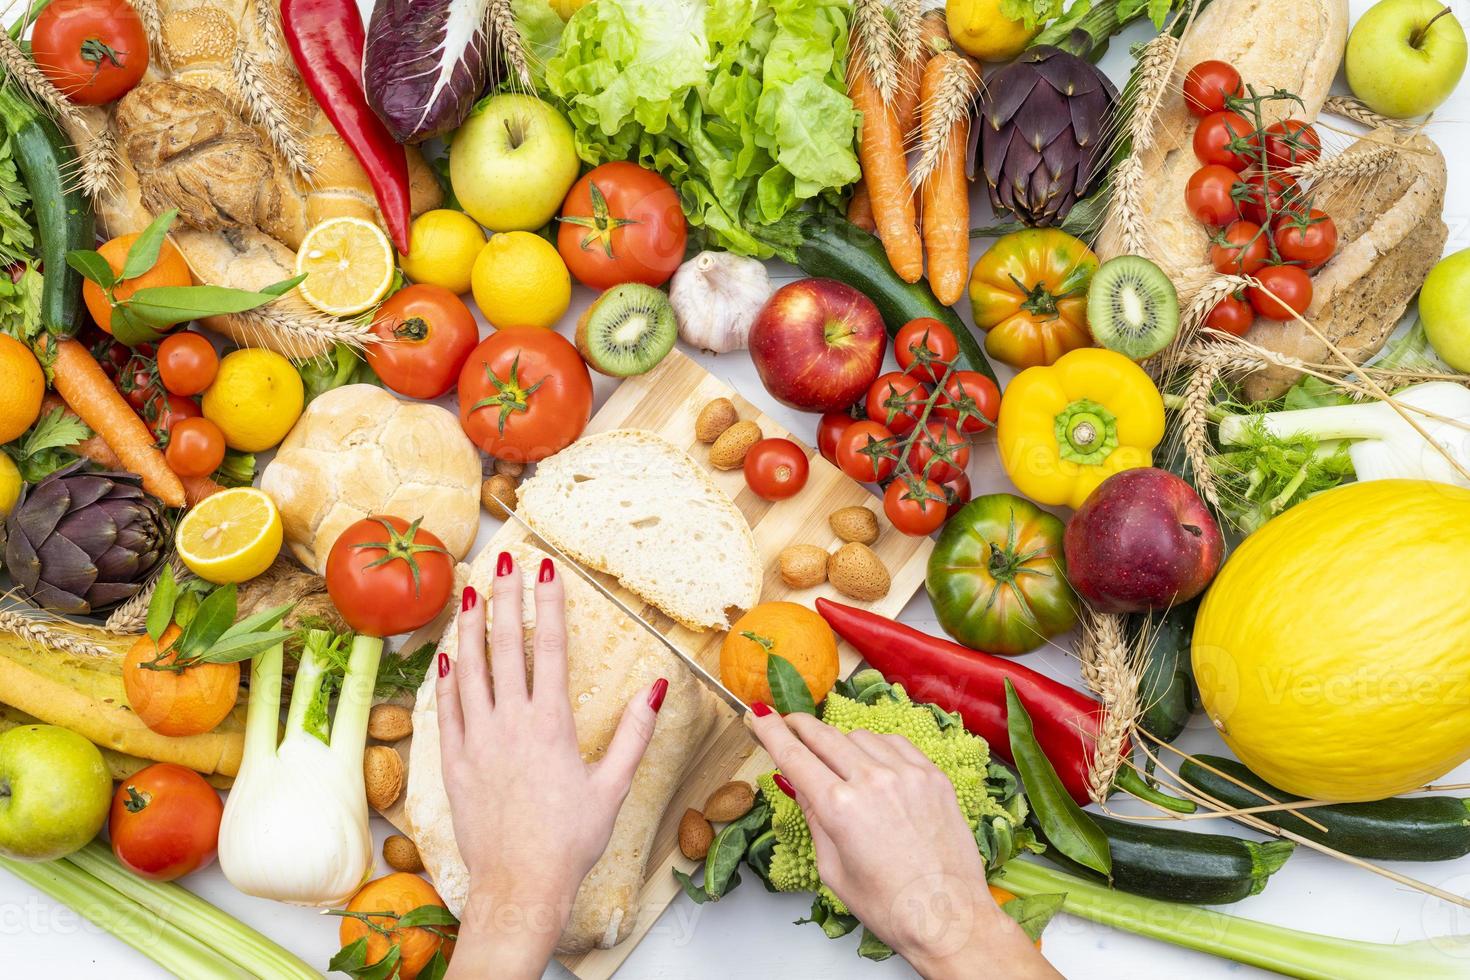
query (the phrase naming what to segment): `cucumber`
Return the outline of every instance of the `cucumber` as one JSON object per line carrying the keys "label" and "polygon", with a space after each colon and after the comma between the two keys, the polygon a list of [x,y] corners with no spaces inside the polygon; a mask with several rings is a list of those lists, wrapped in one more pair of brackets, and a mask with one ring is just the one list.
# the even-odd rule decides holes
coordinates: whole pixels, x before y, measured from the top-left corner
{"label": "cucumber", "polygon": [[812,213],[803,215],[793,253],[796,264],[809,275],[834,279],[855,288],[869,297],[877,307],[891,336],[909,321],[924,316],[941,321],[954,332],[959,346],[959,368],[978,371],[995,381],[994,370],[974,336],[955,312],[937,299],[924,278],[915,283],[906,283],[893,270],[877,237],[840,218],[829,214]]}
{"label": "cucumber", "polygon": [[[1326,834],[1290,811],[1266,811],[1255,814],[1259,819],[1350,855],[1375,860],[1420,861],[1452,860],[1470,853],[1470,800],[1445,795],[1408,798],[1394,798],[1374,802],[1322,805],[1303,811],[1329,830]],[[1180,778],[1230,807],[1243,808],[1302,799],[1276,789],[1236,760],[1201,754],[1181,764]],[[1230,781],[1227,775],[1261,791],[1257,794]],[[1220,771],[1224,776],[1207,770],[1204,765]]]}
{"label": "cucumber", "polygon": [[1192,669],[1191,642],[1198,600],[1171,607],[1160,620],[1144,615],[1129,616],[1128,631],[1135,637],[1141,634],[1152,637],[1146,648],[1147,657],[1139,685],[1140,703],[1146,706],[1140,717],[1140,723],[1146,731],[1165,742],[1172,742],[1184,729],[1198,705]]}
{"label": "cucumber", "polygon": [[[1191,832],[1086,813],[1105,833],[1110,845],[1113,888],[1147,897],[1189,904],[1230,904],[1263,891],[1269,877],[1284,864],[1296,845],[1286,841],[1259,843],[1224,835]],[[1106,883],[1107,878],[1064,857],[1051,845],[1042,855],[1073,874]],[[1040,835],[1039,823],[1027,822]]]}

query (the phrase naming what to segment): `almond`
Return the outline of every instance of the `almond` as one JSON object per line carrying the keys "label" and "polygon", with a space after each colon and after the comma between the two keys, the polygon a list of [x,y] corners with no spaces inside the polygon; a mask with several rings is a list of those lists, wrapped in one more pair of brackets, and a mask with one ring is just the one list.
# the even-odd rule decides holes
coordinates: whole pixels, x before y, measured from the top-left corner
{"label": "almond", "polygon": [[690,808],[685,811],[680,821],[678,832],[679,849],[684,856],[691,860],[701,860],[706,856],[714,837],[713,829],[709,821],[697,810]]}
{"label": "almond", "polygon": [[412,721],[412,713],[407,707],[397,704],[382,703],[373,706],[370,712],[367,731],[370,737],[379,741],[396,742],[411,735],[413,730]]}
{"label": "almond", "polygon": [[382,745],[367,747],[363,757],[364,776],[367,801],[372,808],[381,811],[392,805],[402,793],[405,780],[405,764],[395,749]]}
{"label": "almond", "polygon": [[742,467],[747,453],[751,447],[763,437],[761,430],[755,422],[746,420],[736,422],[721,433],[711,447],[709,457],[710,464],[718,470],[734,470]]}
{"label": "almond", "polygon": [[382,850],[384,860],[393,870],[417,874],[425,869],[415,844],[408,838],[402,835],[394,834],[385,838]]}
{"label": "almond", "polygon": [[753,806],[755,795],[753,786],[747,782],[735,780],[724,784],[711,793],[704,806],[703,813],[706,820],[713,823],[724,823],[739,819],[749,812]]}
{"label": "almond", "polygon": [[484,508],[493,518],[504,521],[508,519],[507,507],[513,509],[517,502],[515,481],[510,477],[497,473],[484,480],[481,491],[481,503]]}
{"label": "almond", "polygon": [[778,562],[780,577],[787,586],[794,589],[805,589],[815,587],[825,581],[827,577],[826,567],[829,554],[821,547],[811,544],[790,545],[778,554]]}
{"label": "almond", "polygon": [[858,542],[849,542],[832,554],[827,563],[828,579],[837,590],[848,597],[861,601],[874,601],[883,597],[888,593],[891,583],[889,572],[875,552],[865,544]]}
{"label": "almond", "polygon": [[508,477],[513,481],[519,481],[523,475],[526,463],[516,462],[500,459],[495,459],[494,464],[494,473]]}
{"label": "almond", "polygon": [[876,541],[879,535],[879,525],[875,514],[869,508],[854,505],[841,508],[829,515],[829,523],[834,534],[845,542],[858,542],[865,545],[870,545]]}
{"label": "almond", "polygon": [[716,398],[707,403],[700,411],[695,422],[695,437],[702,443],[713,444],[719,436],[738,421],[738,414],[733,402],[726,398]]}

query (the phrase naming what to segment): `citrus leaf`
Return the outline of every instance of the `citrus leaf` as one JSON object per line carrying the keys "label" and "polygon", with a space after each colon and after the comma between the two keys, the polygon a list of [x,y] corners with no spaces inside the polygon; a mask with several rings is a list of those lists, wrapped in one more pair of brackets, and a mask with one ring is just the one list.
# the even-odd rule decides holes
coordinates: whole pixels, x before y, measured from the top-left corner
{"label": "citrus leaf", "polygon": [[130,246],[119,279],[124,280],[136,278],[151,270],[157,262],[163,244],[168,234],[171,225],[177,216],[177,209],[168,209],[152,221]]}
{"label": "citrus leaf", "polygon": [[146,633],[157,644],[165,631],[173,620],[173,615],[179,592],[171,565],[165,564],[159,576],[147,610],[146,623]]}
{"label": "citrus leaf", "polygon": [[803,713],[815,715],[815,705],[810,691],[806,683],[794,666],[787,660],[779,655],[773,653],[768,655],[767,667],[768,683],[771,690],[775,708],[782,714]]}
{"label": "citrus leaf", "polygon": [[116,279],[108,262],[95,250],[74,250],[67,253],[66,261],[68,265],[84,277],[105,289],[110,289],[115,285]]}

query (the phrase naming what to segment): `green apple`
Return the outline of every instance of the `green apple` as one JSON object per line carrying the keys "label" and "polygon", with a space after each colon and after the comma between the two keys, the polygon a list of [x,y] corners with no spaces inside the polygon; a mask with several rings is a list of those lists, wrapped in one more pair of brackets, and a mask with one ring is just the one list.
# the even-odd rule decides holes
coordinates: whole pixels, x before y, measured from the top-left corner
{"label": "green apple", "polygon": [[1450,96],[1463,74],[1467,59],[1467,44],[1464,31],[1447,6],[1435,0],[1380,0],[1355,23],[1347,44],[1345,63],[1346,74],[1352,92],[1376,112],[1395,118],[1417,117],[1435,109]]}
{"label": "green apple", "polygon": [[499,94],[484,102],[454,134],[449,163],[451,186],[458,201],[469,215],[492,231],[535,230],[545,225],[557,212],[580,171],[570,123],[557,109],[532,95]]}
{"label": "green apple", "polygon": [[99,748],[82,736],[62,727],[37,724],[18,726],[0,735],[0,855],[18,860],[43,861],[59,858],[74,852],[95,837],[107,820],[112,796],[112,780]]}
{"label": "green apple", "polygon": [[1418,307],[1428,340],[1440,357],[1456,371],[1470,372],[1470,248],[1452,254],[1439,261],[1430,272],[1421,289]]}

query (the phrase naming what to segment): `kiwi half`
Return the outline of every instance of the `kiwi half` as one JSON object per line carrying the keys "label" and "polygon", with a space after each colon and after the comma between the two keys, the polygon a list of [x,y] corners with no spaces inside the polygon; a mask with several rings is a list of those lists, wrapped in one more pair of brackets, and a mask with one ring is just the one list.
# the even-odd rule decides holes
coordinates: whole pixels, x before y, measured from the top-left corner
{"label": "kiwi half", "polygon": [[1157,265],[1145,258],[1128,255],[1113,258],[1103,263],[1093,274],[1088,291],[1087,313],[1090,330],[1097,341],[1103,346],[1137,361],[1152,356],[1167,347],[1177,334],[1180,322],[1177,293],[1171,281]]}
{"label": "kiwi half", "polygon": [[600,373],[616,377],[628,377],[644,373],[656,366],[671,350],[677,336],[677,324],[670,301],[661,290],[641,283],[625,283],[605,291],[580,318],[575,337],[576,346],[587,364]]}

